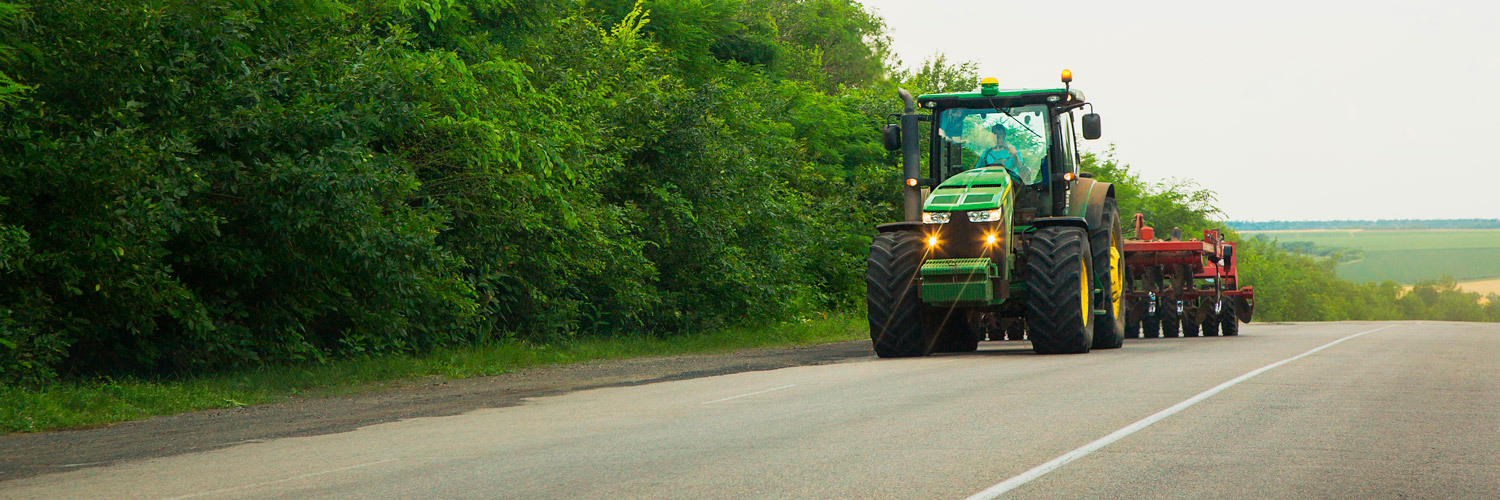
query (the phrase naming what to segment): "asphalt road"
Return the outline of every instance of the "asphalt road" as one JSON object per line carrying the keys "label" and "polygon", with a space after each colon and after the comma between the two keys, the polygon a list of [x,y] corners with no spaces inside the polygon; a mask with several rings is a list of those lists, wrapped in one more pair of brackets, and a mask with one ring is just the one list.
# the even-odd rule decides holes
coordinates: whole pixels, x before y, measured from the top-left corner
{"label": "asphalt road", "polygon": [[1128,340],[1123,349],[1070,356],[1035,356],[1021,343],[985,343],[978,353],[900,360],[857,359],[846,362],[588,390],[531,399],[520,405],[372,425],[347,432],[251,442],[220,449],[92,467],[0,483],[0,498],[361,498],[431,497],[576,498],[660,497],[671,498],[955,498],[1002,493],[1007,498],[1500,498],[1500,325],[1425,322],[1246,325],[1239,337]]}

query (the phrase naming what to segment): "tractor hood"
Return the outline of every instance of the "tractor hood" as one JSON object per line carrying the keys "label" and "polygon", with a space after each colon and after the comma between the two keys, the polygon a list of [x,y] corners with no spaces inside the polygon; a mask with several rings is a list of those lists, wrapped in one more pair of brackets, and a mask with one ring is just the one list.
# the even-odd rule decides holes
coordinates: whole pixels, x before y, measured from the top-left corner
{"label": "tractor hood", "polygon": [[1013,181],[1008,171],[1001,167],[987,167],[967,171],[953,176],[940,184],[925,201],[923,210],[932,212],[951,211],[988,210],[1001,208],[1008,203],[1010,197],[1008,192]]}

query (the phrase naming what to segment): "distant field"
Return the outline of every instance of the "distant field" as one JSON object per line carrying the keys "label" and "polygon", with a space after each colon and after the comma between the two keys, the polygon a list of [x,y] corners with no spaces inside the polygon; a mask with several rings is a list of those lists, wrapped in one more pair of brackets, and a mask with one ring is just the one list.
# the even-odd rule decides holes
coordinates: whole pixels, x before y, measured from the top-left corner
{"label": "distant field", "polygon": [[1461,282],[1500,278],[1500,229],[1461,229],[1457,230],[1356,230],[1292,231],[1244,231],[1239,233],[1246,236],[1263,235],[1283,242],[1304,241],[1327,247],[1359,248],[1365,252],[1365,259],[1341,264],[1338,269],[1340,276],[1353,281],[1374,282],[1389,280],[1404,284],[1450,276]]}

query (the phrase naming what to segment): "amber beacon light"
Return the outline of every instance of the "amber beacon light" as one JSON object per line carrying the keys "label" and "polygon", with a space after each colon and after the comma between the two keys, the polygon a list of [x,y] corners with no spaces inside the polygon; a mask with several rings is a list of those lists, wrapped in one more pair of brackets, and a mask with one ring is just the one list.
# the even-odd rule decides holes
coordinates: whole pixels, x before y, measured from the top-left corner
{"label": "amber beacon light", "polygon": [[1073,78],[1071,70],[1067,69],[1063,69],[1061,73],[1061,81],[1064,83],[1071,83]]}

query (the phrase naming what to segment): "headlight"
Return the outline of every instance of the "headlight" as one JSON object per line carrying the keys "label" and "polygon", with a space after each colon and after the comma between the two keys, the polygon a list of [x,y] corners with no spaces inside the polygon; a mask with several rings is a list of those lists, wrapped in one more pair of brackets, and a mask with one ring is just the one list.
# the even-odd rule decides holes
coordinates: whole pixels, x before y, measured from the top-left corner
{"label": "headlight", "polygon": [[1002,210],[998,209],[993,210],[973,211],[967,212],[968,220],[971,222],[993,222],[1001,220],[1002,214]]}
{"label": "headlight", "polygon": [[945,224],[950,222],[951,218],[951,213],[947,212],[923,212],[923,222],[927,224]]}

